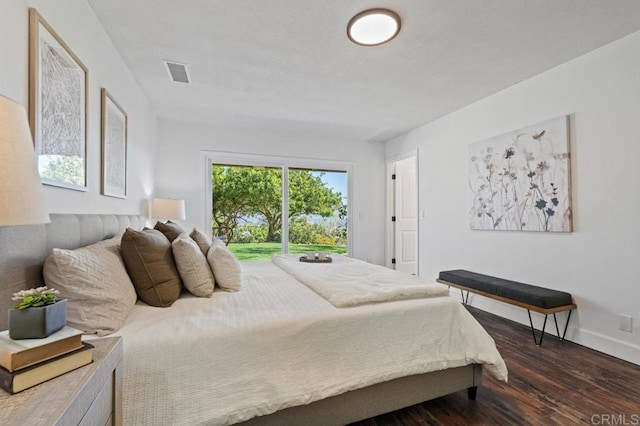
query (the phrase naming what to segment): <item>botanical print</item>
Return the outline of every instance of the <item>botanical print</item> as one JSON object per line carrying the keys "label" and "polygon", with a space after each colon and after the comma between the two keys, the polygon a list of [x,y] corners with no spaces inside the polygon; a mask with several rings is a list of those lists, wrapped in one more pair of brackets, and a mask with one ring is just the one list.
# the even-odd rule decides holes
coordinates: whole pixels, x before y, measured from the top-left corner
{"label": "botanical print", "polygon": [[534,231],[551,232],[571,232],[570,177],[570,160],[568,138],[568,117],[564,116],[519,130],[469,145],[469,183],[471,196],[470,229]]}
{"label": "botanical print", "polygon": [[31,45],[31,49],[35,49],[35,61],[32,65],[31,78],[35,116],[32,117],[38,168],[43,183],[75,189],[84,190],[86,185],[86,109],[85,99],[86,69],[44,22],[40,16],[32,9],[32,30],[37,35]]}
{"label": "botanical print", "polygon": [[126,114],[111,97],[106,90],[102,89],[102,102],[103,114],[102,127],[103,161],[103,184],[102,193],[105,195],[124,198],[126,194],[126,160],[127,138],[127,118]]}

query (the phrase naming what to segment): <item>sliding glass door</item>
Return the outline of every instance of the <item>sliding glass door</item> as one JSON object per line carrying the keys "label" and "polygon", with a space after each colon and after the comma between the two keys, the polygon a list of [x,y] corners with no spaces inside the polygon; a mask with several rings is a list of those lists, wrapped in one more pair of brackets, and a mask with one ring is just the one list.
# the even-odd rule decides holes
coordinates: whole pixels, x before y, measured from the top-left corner
{"label": "sliding glass door", "polygon": [[222,239],[233,252],[241,259],[256,259],[269,257],[274,253],[282,253],[281,227],[282,223],[282,168],[213,164],[211,170],[212,194],[212,237]]}
{"label": "sliding glass door", "polygon": [[321,168],[284,166],[278,167],[253,164],[232,164],[216,163],[212,161],[210,165],[211,199],[211,228],[213,237],[221,239],[241,259],[264,259],[280,253],[294,253],[323,252],[341,254],[348,254],[348,170],[330,170]]}
{"label": "sliding glass door", "polygon": [[347,173],[343,171],[337,171],[302,169],[289,169],[288,178],[288,192],[289,196],[288,215],[288,239],[289,253],[327,252],[343,254],[347,252]]}

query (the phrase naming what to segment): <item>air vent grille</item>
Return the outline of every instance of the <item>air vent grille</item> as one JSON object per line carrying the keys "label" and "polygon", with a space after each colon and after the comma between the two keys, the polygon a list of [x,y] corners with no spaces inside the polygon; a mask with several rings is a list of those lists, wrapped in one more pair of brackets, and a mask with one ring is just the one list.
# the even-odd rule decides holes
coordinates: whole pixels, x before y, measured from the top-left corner
{"label": "air vent grille", "polygon": [[164,61],[172,81],[186,84],[190,84],[190,79],[189,75],[188,70],[185,64],[169,61]]}

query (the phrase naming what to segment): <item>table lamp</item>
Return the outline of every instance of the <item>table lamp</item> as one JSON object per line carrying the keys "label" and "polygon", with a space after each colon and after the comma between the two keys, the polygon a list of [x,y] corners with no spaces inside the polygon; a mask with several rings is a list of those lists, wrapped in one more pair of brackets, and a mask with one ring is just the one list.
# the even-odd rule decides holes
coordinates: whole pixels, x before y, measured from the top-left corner
{"label": "table lamp", "polygon": [[169,199],[159,198],[155,198],[153,204],[153,208],[152,217],[156,218],[167,219],[177,219],[182,220],[186,219],[185,202],[184,200],[175,199],[167,198]]}
{"label": "table lamp", "polygon": [[28,123],[26,111],[21,105],[6,97],[0,95],[0,227],[49,223],[50,219],[44,205],[42,185],[38,173],[33,143]]}
{"label": "table lamp", "polygon": [[[50,219],[44,207],[43,192],[37,167],[32,140],[25,109],[14,101],[0,95],[0,227],[49,223]],[[66,302],[21,310],[9,309],[9,336],[13,339],[44,337],[62,327],[66,322]]]}

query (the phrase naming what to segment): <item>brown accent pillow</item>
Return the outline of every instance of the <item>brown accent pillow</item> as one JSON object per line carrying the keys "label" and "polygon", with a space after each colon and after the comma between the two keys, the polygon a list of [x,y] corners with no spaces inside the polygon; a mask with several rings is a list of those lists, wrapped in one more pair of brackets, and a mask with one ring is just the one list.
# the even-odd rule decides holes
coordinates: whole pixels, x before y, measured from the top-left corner
{"label": "brown accent pillow", "polygon": [[189,235],[196,243],[205,257],[207,255],[208,251],[212,244],[211,238],[206,234],[202,232],[195,228]]}
{"label": "brown accent pillow", "polygon": [[164,234],[167,239],[172,243],[180,234],[185,232],[179,225],[173,222],[169,221],[165,223],[159,221],[155,224],[154,228]]}
{"label": "brown accent pillow", "polygon": [[121,245],[121,253],[128,273],[131,278],[137,294],[140,299],[151,306],[162,307],[171,306],[178,298],[182,290],[182,283],[174,261],[171,244],[161,232],[156,230],[150,230],[136,231],[128,227],[122,238]]}

